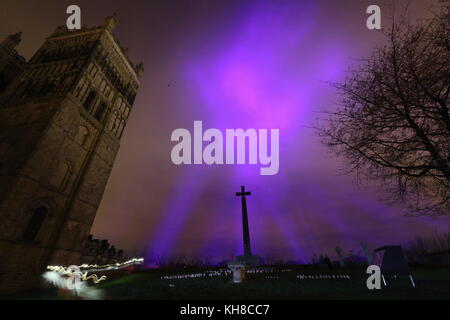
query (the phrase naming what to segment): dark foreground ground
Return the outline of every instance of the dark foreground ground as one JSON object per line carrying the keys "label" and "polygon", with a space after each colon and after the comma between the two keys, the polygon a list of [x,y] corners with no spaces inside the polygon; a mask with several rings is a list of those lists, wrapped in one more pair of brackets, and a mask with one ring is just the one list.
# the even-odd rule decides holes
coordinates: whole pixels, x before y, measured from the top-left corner
{"label": "dark foreground ground", "polygon": [[[364,268],[325,270],[327,269],[311,269],[299,267],[284,267],[283,271],[277,270],[264,274],[248,275],[246,283],[236,284],[231,283],[231,275],[188,279],[160,279],[164,276],[179,275],[186,275],[216,269],[166,270],[159,269],[138,271],[109,279],[96,285],[90,285],[97,290],[101,290],[102,299],[169,299],[173,300],[190,299],[211,300],[218,299],[225,300],[248,299],[256,300],[261,299],[281,299],[286,300],[311,299],[450,299],[450,268],[413,268],[413,275],[417,288],[413,288],[407,277],[389,281],[389,286],[378,290],[368,290],[366,286],[367,275]],[[13,299],[77,299],[65,292],[52,288],[39,291],[20,294],[2,298]],[[299,275],[312,276],[346,275],[351,279],[298,279]]]}

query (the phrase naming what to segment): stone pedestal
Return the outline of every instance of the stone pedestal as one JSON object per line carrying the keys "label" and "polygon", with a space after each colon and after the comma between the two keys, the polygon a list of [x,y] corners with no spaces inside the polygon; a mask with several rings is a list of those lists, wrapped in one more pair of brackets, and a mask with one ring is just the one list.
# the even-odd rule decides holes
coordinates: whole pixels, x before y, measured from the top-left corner
{"label": "stone pedestal", "polygon": [[237,261],[233,261],[228,263],[228,267],[233,273],[233,283],[241,283],[245,278],[245,274],[247,267],[248,266],[244,263],[242,263]]}
{"label": "stone pedestal", "polygon": [[237,256],[236,258],[236,262],[237,262],[248,265],[248,266],[252,267],[256,267],[260,265],[260,260],[259,256],[253,255],[243,255],[241,256]]}

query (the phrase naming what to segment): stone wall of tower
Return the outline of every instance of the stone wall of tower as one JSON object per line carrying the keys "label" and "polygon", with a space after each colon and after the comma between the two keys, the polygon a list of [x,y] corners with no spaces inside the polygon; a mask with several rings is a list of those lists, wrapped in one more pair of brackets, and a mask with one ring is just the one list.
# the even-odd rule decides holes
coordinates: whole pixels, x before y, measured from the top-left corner
{"label": "stone wall of tower", "polygon": [[[47,264],[66,265],[84,263],[86,259],[92,260],[92,256],[84,256],[88,236],[120,146],[120,140],[132,107],[139,83],[135,71],[112,33],[110,18],[104,26],[72,32],[59,27],[36,53],[24,70],[8,87],[0,97],[0,218],[4,223],[0,224],[0,294],[35,287]],[[40,220],[39,229],[35,231],[36,219]]]}
{"label": "stone wall of tower", "polygon": [[[49,134],[48,129],[56,110],[56,103],[52,106],[47,103],[28,103],[16,108],[8,108],[0,109],[1,124],[0,131],[3,140],[11,142],[5,157],[1,172],[1,184],[7,186],[1,191],[0,218],[3,222],[0,228],[0,251],[2,258],[0,262],[0,284],[1,290],[14,290],[36,286],[38,279],[37,275],[44,266],[44,260],[50,238],[50,234],[55,225],[55,219],[59,207],[64,200],[64,194],[49,187],[48,178],[50,169],[48,162],[53,156],[52,147],[45,142]],[[23,241],[21,237],[35,207],[42,205],[48,206],[51,213],[33,242]]]}

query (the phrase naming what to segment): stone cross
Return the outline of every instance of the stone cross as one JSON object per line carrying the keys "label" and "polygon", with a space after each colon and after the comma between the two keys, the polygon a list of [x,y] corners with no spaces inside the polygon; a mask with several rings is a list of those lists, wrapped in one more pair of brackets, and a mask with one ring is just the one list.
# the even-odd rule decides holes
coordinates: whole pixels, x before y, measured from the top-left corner
{"label": "stone cross", "polygon": [[241,188],[241,192],[237,192],[236,195],[241,197],[242,209],[242,220],[243,230],[244,252],[244,256],[251,256],[251,252],[250,237],[248,219],[246,200],[246,196],[250,196],[252,194],[249,192],[245,191],[245,187],[243,185]]}

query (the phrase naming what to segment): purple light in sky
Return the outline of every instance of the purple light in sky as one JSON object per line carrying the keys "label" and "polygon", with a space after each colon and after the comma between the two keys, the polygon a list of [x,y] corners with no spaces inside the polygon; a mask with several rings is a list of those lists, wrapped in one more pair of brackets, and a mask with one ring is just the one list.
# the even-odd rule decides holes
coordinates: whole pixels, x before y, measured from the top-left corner
{"label": "purple light in sky", "polygon": [[[186,231],[197,236],[199,243],[196,249],[205,256],[225,257],[231,253],[242,254],[242,241],[240,201],[232,195],[244,184],[253,193],[248,201],[252,243],[255,254],[270,254],[274,247],[287,249],[292,258],[307,261],[313,252],[320,253],[331,234],[336,243],[326,243],[327,253],[332,255],[334,246],[340,245],[347,249],[356,249],[361,241],[382,245],[385,237],[395,241],[405,241],[406,232],[396,235],[389,231],[394,226],[400,229],[411,222],[397,219],[393,223],[389,217],[398,217],[400,211],[383,205],[373,195],[352,192],[350,180],[331,175],[339,164],[327,159],[312,131],[306,127],[316,118],[314,113],[334,106],[334,92],[327,82],[342,80],[350,61],[352,44],[344,35],[338,39],[334,33],[324,32],[316,1],[257,1],[245,8],[247,12],[235,23],[242,26],[239,32],[230,37],[214,34],[209,41],[225,42],[220,46],[211,46],[210,50],[186,54],[180,75],[189,85],[189,89],[201,103],[196,106],[180,106],[184,117],[184,127],[192,131],[193,120],[202,120],[204,128],[280,129],[280,172],[275,176],[259,176],[259,166],[187,166],[174,168],[180,172],[164,207],[162,217],[149,241],[149,254],[169,256],[183,247],[182,234]],[[430,222],[420,220],[424,229],[431,229]],[[325,170],[326,181],[318,181]],[[203,45],[208,48],[208,41]]]}
{"label": "purple light in sky", "polygon": [[[329,80],[329,75],[335,75],[344,63],[338,60],[344,50],[339,46],[328,46],[326,51],[320,53],[308,52],[309,45],[306,40],[309,34],[317,24],[315,20],[313,1],[308,2],[281,5],[276,3],[262,2],[255,3],[248,12],[241,32],[229,41],[225,50],[208,54],[208,60],[201,56],[192,57],[185,63],[187,80],[192,84],[192,90],[201,96],[204,105],[200,106],[202,119],[188,119],[185,126],[191,130],[193,120],[203,120],[205,127],[226,128],[279,128],[281,132],[282,157],[289,157],[289,148],[294,148],[303,129],[300,125],[305,111],[320,93],[321,85],[319,79]],[[192,209],[193,202],[199,200],[203,183],[208,179],[208,175],[211,171],[205,167],[195,169],[191,166],[183,169],[183,178],[179,179],[165,209],[161,224],[150,243],[152,253],[169,253],[178,234],[185,226]],[[268,216],[280,230],[282,236],[294,251],[296,256],[300,255],[298,238],[286,219],[278,212],[281,203],[288,194],[289,185],[284,182],[285,176],[281,171],[277,180],[277,189],[271,198],[262,199],[262,206]],[[233,174],[226,179],[234,181],[233,188],[238,188],[243,182],[252,188],[260,185],[270,190],[271,183],[258,175],[254,166],[237,166],[232,168]],[[240,228],[235,235],[240,252]],[[302,59],[308,59],[308,63],[296,65]],[[250,201],[250,206],[257,212],[258,208]],[[291,13],[304,12],[300,17]],[[216,41],[223,41],[219,36]],[[217,220],[213,224],[221,224]]]}

